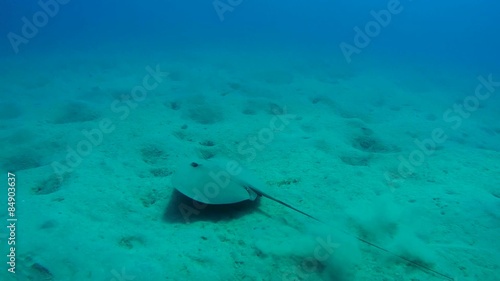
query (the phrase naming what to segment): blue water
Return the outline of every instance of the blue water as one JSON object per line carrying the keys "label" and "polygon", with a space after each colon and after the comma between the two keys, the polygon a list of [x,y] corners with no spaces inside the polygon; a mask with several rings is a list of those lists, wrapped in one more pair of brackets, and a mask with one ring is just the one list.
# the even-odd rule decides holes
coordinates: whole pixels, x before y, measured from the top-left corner
{"label": "blue water", "polygon": [[[15,231],[4,226],[0,236],[2,263],[0,280],[450,280],[499,280],[500,248],[497,243],[500,229],[500,3],[493,1],[374,0],[370,1],[275,1],[251,0],[181,1],[94,1],[58,0],[24,1],[4,0],[0,7],[0,171],[6,175],[2,183],[2,219],[7,227],[17,217]],[[171,180],[185,161],[210,161],[213,173],[221,176],[228,158],[251,171],[252,177],[231,173],[230,187],[256,185],[265,192],[326,223],[319,223],[269,199],[225,205],[203,206],[180,194],[183,178],[217,203],[218,194],[229,191],[213,176],[179,176],[176,184]],[[8,183],[16,181],[15,212],[8,211],[8,191]],[[387,249],[390,253],[368,245],[366,241]],[[247,188],[237,194],[245,200]]]}
{"label": "blue water", "polygon": [[[354,26],[362,27],[372,19],[370,12],[386,9],[391,1],[367,1],[363,3],[350,4],[345,1],[319,1],[304,3],[286,3],[262,1],[233,1],[234,6],[208,1],[194,1],[188,4],[172,1],[149,1],[145,3],[108,1],[69,1],[66,5],[58,5],[60,13],[48,19],[35,38],[28,44],[19,48],[24,52],[36,52],[43,48],[55,51],[61,48],[75,48],[91,41],[98,45],[115,42],[119,38],[125,44],[146,48],[148,44],[163,48],[189,42],[203,44],[232,44],[254,42],[264,44],[291,44],[305,48],[317,45],[331,49],[331,55],[338,55],[340,41],[352,42]],[[425,1],[395,1],[398,13],[392,14],[390,22],[370,45],[370,52],[408,57],[431,56],[449,61],[489,67],[494,67],[498,59],[498,35],[500,26],[496,17],[499,5],[492,1],[483,1],[472,4]],[[22,17],[32,20],[32,16],[42,8],[38,5],[19,3],[15,1],[5,1],[1,10],[1,30],[4,35],[11,31],[21,35]],[[9,41],[2,40],[2,56],[13,55]]]}

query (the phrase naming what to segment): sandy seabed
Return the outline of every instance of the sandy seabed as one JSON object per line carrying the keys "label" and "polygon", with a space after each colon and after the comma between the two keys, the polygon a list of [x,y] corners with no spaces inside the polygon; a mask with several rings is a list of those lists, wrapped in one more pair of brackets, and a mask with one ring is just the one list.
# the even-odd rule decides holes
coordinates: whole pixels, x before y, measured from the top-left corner
{"label": "sandy seabed", "polygon": [[[393,252],[459,280],[500,280],[500,132],[499,89],[475,104],[471,97],[480,83],[476,76],[488,77],[489,73],[471,73],[449,68],[427,70],[425,66],[392,63],[383,67],[373,60],[347,67],[345,63],[291,53],[226,53],[196,50],[162,54],[138,55],[126,54],[58,55],[27,59],[22,69],[11,61],[2,62],[0,118],[1,169],[16,174],[17,189],[16,276],[1,270],[1,280],[286,280],[447,280],[418,269],[397,258],[358,241],[352,235],[377,243]],[[228,206],[196,208],[192,201],[175,192],[170,180],[180,160],[187,159],[231,158],[252,171],[272,195],[326,222],[319,223],[267,199]],[[2,255],[7,262],[8,245],[2,238]],[[169,75],[154,75],[157,68]],[[460,112],[455,105],[465,104]]]}

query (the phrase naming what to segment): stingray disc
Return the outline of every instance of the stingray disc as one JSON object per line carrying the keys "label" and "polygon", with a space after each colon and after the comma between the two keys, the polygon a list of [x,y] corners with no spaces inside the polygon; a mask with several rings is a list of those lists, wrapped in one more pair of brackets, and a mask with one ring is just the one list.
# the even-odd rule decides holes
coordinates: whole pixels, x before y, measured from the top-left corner
{"label": "stingray disc", "polygon": [[238,162],[232,161],[196,160],[180,164],[172,178],[173,187],[186,196],[200,202],[207,204],[228,204],[235,203],[247,200],[254,200],[258,195],[253,189],[241,167],[235,168]]}

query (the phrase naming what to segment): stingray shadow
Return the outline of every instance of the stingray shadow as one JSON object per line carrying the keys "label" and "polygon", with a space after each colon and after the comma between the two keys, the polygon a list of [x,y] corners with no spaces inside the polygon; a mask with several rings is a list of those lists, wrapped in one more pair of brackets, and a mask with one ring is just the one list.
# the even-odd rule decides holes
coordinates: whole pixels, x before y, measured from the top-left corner
{"label": "stingray shadow", "polygon": [[253,201],[248,200],[237,203],[231,204],[209,205],[198,202],[188,197],[174,189],[169,202],[163,214],[163,220],[170,223],[188,223],[200,221],[209,221],[213,222],[226,221],[236,219],[253,212],[257,209],[260,204],[260,197]]}

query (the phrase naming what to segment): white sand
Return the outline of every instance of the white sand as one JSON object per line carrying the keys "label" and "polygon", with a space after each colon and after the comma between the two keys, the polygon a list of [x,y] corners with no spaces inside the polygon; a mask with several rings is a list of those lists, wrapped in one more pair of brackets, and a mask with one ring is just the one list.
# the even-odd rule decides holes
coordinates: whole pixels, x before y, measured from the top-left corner
{"label": "white sand", "polygon": [[[14,118],[4,116],[0,121],[1,164],[4,171],[17,171],[17,280],[394,280],[444,280],[425,273],[337,231],[344,229],[459,280],[499,280],[500,250],[500,160],[499,89],[456,129],[442,119],[443,112],[475,91],[477,74],[455,69],[428,69],[405,63],[383,67],[380,61],[348,66],[342,61],[329,61],[323,57],[306,57],[299,53],[245,54],[188,50],[172,54],[107,54],[100,56],[79,54],[26,58],[27,68],[13,61],[2,63],[2,111],[19,115]],[[178,210],[179,199],[174,198],[170,178],[180,158],[213,157],[233,158],[253,171],[267,184],[269,193],[327,222],[324,226],[266,199],[262,199],[258,205],[236,209],[199,210],[186,224]],[[82,130],[97,129],[101,120],[109,118],[115,128],[59,183],[50,164],[57,160],[63,164],[69,148],[74,149],[83,139]],[[123,111],[114,112],[109,107],[142,82],[147,67],[157,65],[169,75],[121,120]],[[443,128],[449,137],[406,178],[398,173],[399,155],[405,158],[417,148],[414,141],[429,138],[435,128]],[[289,123],[282,130],[266,130],[275,116],[272,110],[284,109],[290,115],[278,115]],[[334,242],[334,250],[321,263],[311,263],[326,239]],[[260,132],[273,132],[269,142],[253,152],[249,141]],[[13,280],[4,263],[0,280]],[[2,239],[2,253],[7,253],[6,241]]]}

